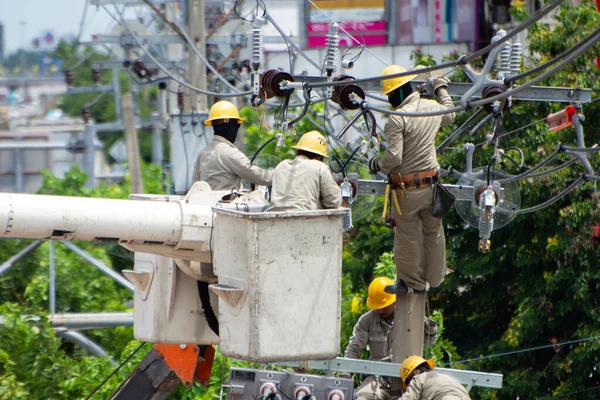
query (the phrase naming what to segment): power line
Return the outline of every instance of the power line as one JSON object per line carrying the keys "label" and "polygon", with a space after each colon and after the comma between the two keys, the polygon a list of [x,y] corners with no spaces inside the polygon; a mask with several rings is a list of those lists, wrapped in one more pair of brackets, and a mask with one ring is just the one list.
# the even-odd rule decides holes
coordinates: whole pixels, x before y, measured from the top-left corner
{"label": "power line", "polygon": [[380,58],[374,53],[363,43],[362,43],[357,39],[349,33],[339,24],[331,18],[315,4],[312,0],[308,0],[310,4],[314,7],[328,19],[333,23],[337,24],[340,29],[354,41],[358,44],[365,50],[371,54],[375,58],[386,66],[390,65],[384,61]]}
{"label": "power line", "polygon": [[177,77],[165,68],[144,46],[139,39],[127,24],[124,19],[122,12],[120,12],[116,6],[113,0],[113,5],[115,8],[115,10],[119,16],[121,22],[125,27],[137,44],[144,52],[156,65],[163,72],[172,79],[179,83],[181,85],[193,91],[203,94],[211,96],[228,97],[239,97],[248,95],[252,93],[252,91],[241,92],[237,93],[221,93],[213,92],[201,89],[189,84],[181,79]]}
{"label": "power line", "polygon": [[451,365],[483,360],[488,359],[529,352],[549,348],[554,348],[567,345],[580,343],[600,339],[600,335],[583,339],[579,339],[575,340],[562,342],[554,344],[545,345],[524,349],[501,353],[494,354],[475,358],[462,360],[451,362],[444,364],[444,366],[451,366]]}

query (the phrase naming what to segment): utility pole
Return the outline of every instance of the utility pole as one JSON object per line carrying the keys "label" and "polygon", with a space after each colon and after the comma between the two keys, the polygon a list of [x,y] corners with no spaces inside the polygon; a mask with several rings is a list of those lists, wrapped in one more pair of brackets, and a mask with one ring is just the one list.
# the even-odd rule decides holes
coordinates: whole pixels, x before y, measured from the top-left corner
{"label": "utility pole", "polygon": [[131,184],[131,193],[143,193],[143,187],[141,174],[140,161],[138,142],[135,120],[135,114],[133,101],[131,92],[121,97],[122,117],[126,142]]}
{"label": "utility pole", "polygon": [[[188,35],[192,40],[202,56],[206,59],[205,7],[204,0],[188,0]],[[207,86],[206,73],[206,67],[202,61],[190,46],[188,46],[189,68],[190,81],[192,85],[206,91]],[[196,111],[203,112],[207,110],[207,96],[190,90],[190,111]]]}

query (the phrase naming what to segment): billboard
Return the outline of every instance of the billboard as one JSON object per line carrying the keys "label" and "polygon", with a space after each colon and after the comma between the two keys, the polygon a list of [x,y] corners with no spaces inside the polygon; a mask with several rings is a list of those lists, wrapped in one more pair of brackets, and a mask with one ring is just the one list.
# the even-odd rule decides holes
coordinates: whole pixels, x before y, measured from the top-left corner
{"label": "billboard", "polygon": [[359,44],[352,37],[369,46],[387,44],[387,28],[385,0],[313,0],[309,6],[307,18],[307,47],[311,48],[326,47],[326,38],[331,20],[336,21],[347,33],[340,29],[339,33],[340,39],[340,46],[347,47]]}

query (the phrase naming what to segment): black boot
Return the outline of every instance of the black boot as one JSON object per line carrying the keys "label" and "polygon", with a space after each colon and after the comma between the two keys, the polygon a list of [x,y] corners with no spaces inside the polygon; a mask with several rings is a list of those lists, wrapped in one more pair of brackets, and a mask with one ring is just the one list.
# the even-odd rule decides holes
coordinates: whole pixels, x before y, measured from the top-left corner
{"label": "black boot", "polygon": [[383,290],[387,293],[394,294],[421,293],[425,293],[426,291],[425,289],[421,290],[413,289],[414,288],[409,288],[403,280],[398,280],[395,284],[386,286]]}

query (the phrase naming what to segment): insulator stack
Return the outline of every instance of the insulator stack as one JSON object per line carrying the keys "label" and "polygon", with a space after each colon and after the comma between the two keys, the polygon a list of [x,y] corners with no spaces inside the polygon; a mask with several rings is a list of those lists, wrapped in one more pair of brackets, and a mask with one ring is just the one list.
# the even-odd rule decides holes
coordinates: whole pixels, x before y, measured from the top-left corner
{"label": "insulator stack", "polygon": [[331,76],[336,69],[336,64],[337,56],[339,49],[339,39],[338,32],[339,26],[335,23],[331,23],[329,27],[329,32],[327,36],[327,52],[325,58],[325,66],[328,76]]}
{"label": "insulator stack", "polygon": [[183,114],[184,106],[185,106],[184,95],[183,89],[180,87],[178,87],[177,92],[177,104],[181,114],[182,112]]}
{"label": "insulator stack", "polygon": [[263,50],[263,33],[261,27],[257,27],[252,29],[252,67],[255,72],[261,72],[263,64],[264,59]]}
{"label": "insulator stack", "polygon": [[503,77],[506,75],[509,70],[511,57],[512,45],[510,42],[505,43],[496,63],[496,67],[500,75]]}
{"label": "insulator stack", "polygon": [[294,89],[281,89],[281,83],[285,81],[290,82],[294,82],[294,79],[292,75],[286,72],[274,69],[270,69],[265,72],[262,76],[261,81],[261,88],[260,94],[261,98],[266,99],[273,97],[282,97],[289,93],[293,93]]}
{"label": "insulator stack", "polygon": [[99,82],[100,78],[100,70],[96,68],[93,68],[91,71],[91,77],[93,82],[97,84]]}
{"label": "insulator stack", "polygon": [[512,44],[511,48],[511,52],[509,64],[509,71],[510,75],[515,75],[519,73],[521,68],[522,58],[522,46],[520,42],[515,38]]}
{"label": "insulator stack", "polygon": [[364,90],[357,84],[351,82],[356,78],[348,75],[339,75],[332,80],[335,81],[348,81],[348,84],[340,85],[334,87],[332,95],[331,100],[340,105],[342,109],[347,110],[354,110],[359,108],[360,104],[355,103],[352,99],[352,94],[357,96],[364,100],[365,96]]}

